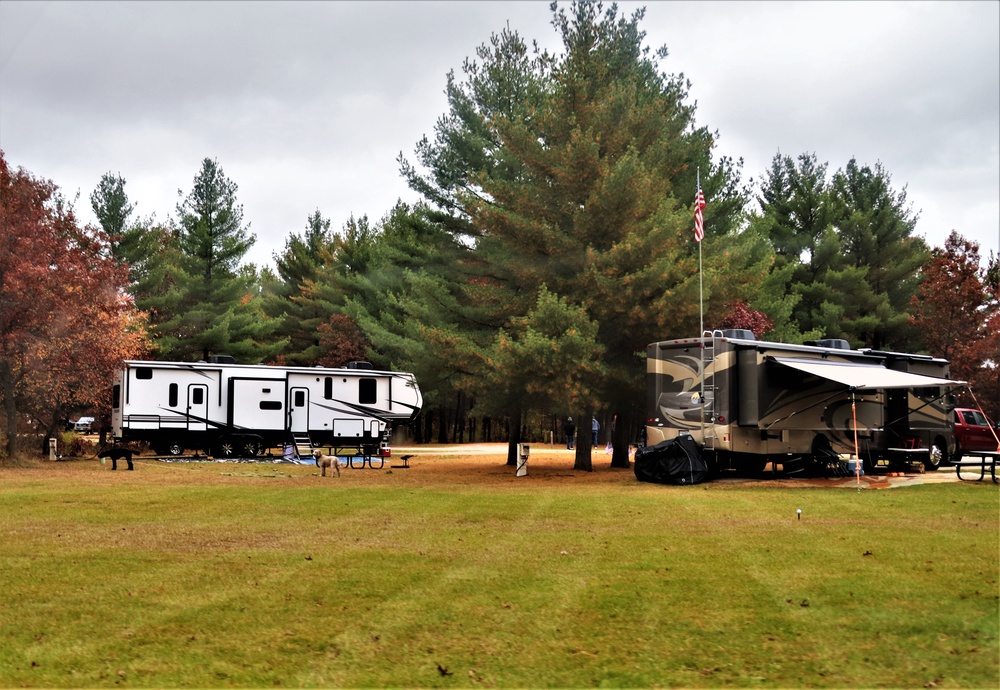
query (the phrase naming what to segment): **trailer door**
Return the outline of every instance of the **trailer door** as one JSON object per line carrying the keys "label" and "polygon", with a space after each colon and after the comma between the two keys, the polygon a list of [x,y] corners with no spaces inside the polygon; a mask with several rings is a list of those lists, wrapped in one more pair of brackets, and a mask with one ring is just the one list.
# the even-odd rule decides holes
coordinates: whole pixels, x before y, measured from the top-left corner
{"label": "trailer door", "polygon": [[300,432],[305,433],[309,431],[308,420],[308,414],[309,392],[308,388],[291,388],[289,391],[289,430],[292,432]]}
{"label": "trailer door", "polygon": [[188,430],[193,431],[207,431],[208,400],[208,389],[207,385],[201,384],[192,384],[188,386],[187,397],[187,410]]}

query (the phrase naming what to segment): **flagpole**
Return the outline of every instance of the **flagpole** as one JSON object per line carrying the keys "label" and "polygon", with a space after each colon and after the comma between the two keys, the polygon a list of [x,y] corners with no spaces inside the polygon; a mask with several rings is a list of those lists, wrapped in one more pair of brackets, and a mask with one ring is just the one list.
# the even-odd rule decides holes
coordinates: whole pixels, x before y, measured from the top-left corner
{"label": "flagpole", "polygon": [[[703,276],[702,253],[702,243],[700,239],[698,240],[699,258],[699,303],[700,325],[701,361],[700,402],[702,440],[703,447],[705,443],[705,356],[703,294]],[[696,205],[700,202],[700,165],[696,170],[696,179],[697,191],[699,194],[696,198]]]}

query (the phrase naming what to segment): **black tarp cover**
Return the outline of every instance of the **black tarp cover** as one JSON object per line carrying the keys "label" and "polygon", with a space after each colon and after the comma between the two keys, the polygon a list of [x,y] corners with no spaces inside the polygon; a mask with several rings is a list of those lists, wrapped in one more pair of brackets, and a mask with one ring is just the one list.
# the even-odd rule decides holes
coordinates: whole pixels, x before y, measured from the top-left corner
{"label": "black tarp cover", "polygon": [[675,439],[661,442],[654,446],[637,449],[634,460],[634,472],[639,481],[667,484],[682,485],[696,484],[705,481],[708,475],[708,469],[693,438],[687,434]]}

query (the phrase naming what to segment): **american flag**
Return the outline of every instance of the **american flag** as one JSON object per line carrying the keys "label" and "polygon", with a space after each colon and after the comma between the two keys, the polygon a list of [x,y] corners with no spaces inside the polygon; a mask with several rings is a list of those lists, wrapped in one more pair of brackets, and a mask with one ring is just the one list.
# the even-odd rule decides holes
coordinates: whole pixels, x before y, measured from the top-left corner
{"label": "american flag", "polygon": [[699,185],[696,195],[695,204],[695,238],[696,242],[700,242],[704,237],[703,209],[705,208],[706,204],[702,190]]}

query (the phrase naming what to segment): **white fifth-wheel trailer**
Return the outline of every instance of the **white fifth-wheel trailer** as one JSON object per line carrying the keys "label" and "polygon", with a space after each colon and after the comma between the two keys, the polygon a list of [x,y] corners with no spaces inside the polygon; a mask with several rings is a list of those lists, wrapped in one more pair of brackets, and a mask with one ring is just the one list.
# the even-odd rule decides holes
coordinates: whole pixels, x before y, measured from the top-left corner
{"label": "white fifth-wheel trailer", "polygon": [[920,460],[931,471],[948,461],[955,448],[949,413],[952,407],[951,390],[965,383],[949,380],[948,361],[924,355],[872,350],[852,350],[847,341],[831,339],[800,345],[757,341],[749,330],[706,331],[701,338],[686,338],[653,343],[647,347],[647,446],[690,434],[707,462],[721,469],[761,470],[768,462],[803,465],[822,463],[858,453],[868,472],[879,463],[902,459]]}
{"label": "white fifth-wheel trailer", "polygon": [[375,370],[367,362],[354,362],[344,368],[292,367],[235,364],[231,358],[219,356],[204,362],[126,361],[116,376],[112,392],[112,429],[116,443],[145,442],[159,455],[180,455],[186,451],[200,451],[216,457],[254,457],[266,449],[294,444],[301,456],[315,448],[326,447],[341,455],[389,456],[388,438],[392,423],[412,421],[421,409],[422,397],[413,374]]}

